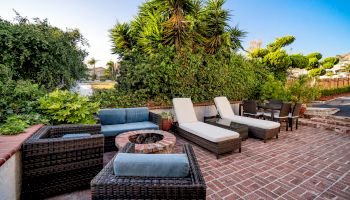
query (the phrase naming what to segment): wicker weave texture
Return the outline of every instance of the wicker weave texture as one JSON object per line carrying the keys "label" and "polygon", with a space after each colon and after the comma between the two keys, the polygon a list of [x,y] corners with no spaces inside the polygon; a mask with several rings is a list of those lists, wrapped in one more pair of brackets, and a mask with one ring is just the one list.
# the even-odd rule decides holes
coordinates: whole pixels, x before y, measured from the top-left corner
{"label": "wicker weave texture", "polygon": [[113,158],[105,167],[91,182],[91,194],[93,200],[112,199],[206,199],[206,185],[196,159],[195,155],[191,146],[186,144],[183,149],[188,157],[190,165],[190,172],[188,177],[182,178],[134,177],[118,177],[113,174]]}
{"label": "wicker weave texture", "polygon": [[[22,199],[40,199],[45,197],[80,189],[87,188],[91,179],[103,168],[103,153],[104,139],[102,134],[100,134],[100,125],[67,125],[63,126],[47,126],[40,129],[23,144],[22,161],[22,168],[23,172],[22,181]],[[87,131],[92,136],[77,138],[61,138],[66,133],[86,133]]]}
{"label": "wicker weave texture", "polygon": [[241,146],[242,138],[231,139],[224,141],[215,143],[198,136],[180,128],[177,123],[174,126],[175,133],[184,138],[208,150],[212,152],[216,155],[217,158],[219,158],[219,155],[226,153],[233,152],[238,149],[240,153],[241,151]]}

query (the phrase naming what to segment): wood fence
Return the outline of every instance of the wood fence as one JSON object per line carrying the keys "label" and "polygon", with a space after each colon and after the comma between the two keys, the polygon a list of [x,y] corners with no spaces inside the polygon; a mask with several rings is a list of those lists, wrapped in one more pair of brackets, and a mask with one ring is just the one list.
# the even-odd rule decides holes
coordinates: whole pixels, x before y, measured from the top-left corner
{"label": "wood fence", "polygon": [[339,88],[343,87],[350,86],[350,77],[345,77],[347,78],[335,78],[319,79],[318,83],[321,89],[328,89]]}

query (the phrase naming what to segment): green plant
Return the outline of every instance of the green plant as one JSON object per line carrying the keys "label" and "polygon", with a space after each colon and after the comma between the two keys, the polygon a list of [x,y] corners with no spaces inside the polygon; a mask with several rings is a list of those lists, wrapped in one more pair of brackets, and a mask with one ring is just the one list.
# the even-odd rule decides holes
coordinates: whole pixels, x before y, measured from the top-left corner
{"label": "green plant", "polygon": [[326,58],[320,63],[324,69],[329,69],[333,68],[333,66],[339,63],[339,58],[333,57],[330,57]]}
{"label": "green plant", "polygon": [[310,69],[309,74],[310,76],[315,77],[322,76],[326,74],[326,70],[322,68],[316,68],[311,70]]}
{"label": "green plant", "polygon": [[332,71],[328,71],[327,73],[326,71],[326,75],[330,77],[334,76],[336,74]]}
{"label": "green plant", "polygon": [[29,125],[24,121],[23,120],[19,115],[11,115],[13,116],[8,116],[5,122],[6,123],[1,126],[0,127],[0,134],[3,135],[14,135],[23,132]]}
{"label": "green plant", "polygon": [[79,94],[67,91],[67,90],[61,91],[63,90],[55,90],[54,92],[50,93],[39,99],[40,104],[40,108],[51,120],[53,124],[94,124],[95,120],[93,114],[97,112],[99,108],[99,102],[90,102],[88,98],[79,95]]}
{"label": "green plant", "polygon": [[287,92],[284,86],[283,82],[280,81],[275,79],[274,76],[270,75],[269,75],[266,82],[263,84],[262,85],[260,91],[260,100],[265,101],[263,100],[278,99],[285,101],[289,100],[289,97]]}
{"label": "green plant", "polygon": [[301,75],[289,85],[285,88],[289,94],[289,100],[295,102],[307,103],[311,101],[319,98],[321,93],[316,81],[310,77],[306,75]]}
{"label": "green plant", "polygon": [[14,135],[20,133],[22,133],[25,129],[31,125],[38,124],[49,124],[49,120],[46,117],[39,114],[22,114],[16,115],[9,115],[6,119],[4,124],[0,126],[0,135]]}
{"label": "green plant", "polygon": [[29,81],[20,80],[18,81],[8,80],[4,82],[0,82],[0,94],[1,98],[0,105],[0,123],[3,122],[8,115],[17,114],[27,114],[39,112],[38,111],[39,104],[37,100],[42,96],[46,94],[46,90],[42,87]]}
{"label": "green plant", "polygon": [[173,117],[172,113],[169,111],[167,112],[162,112],[161,115],[162,119],[166,119],[171,120]]}
{"label": "green plant", "polygon": [[345,93],[350,92],[350,86],[346,86],[346,87],[337,88],[329,89],[325,89],[321,90],[321,96],[330,96],[332,95]]}
{"label": "green plant", "polygon": [[13,80],[31,80],[35,83],[42,85],[49,89],[57,87],[68,87],[75,83],[75,81],[86,77],[87,66],[82,62],[87,54],[82,48],[88,44],[77,29],[64,31],[56,27],[51,26],[46,19],[42,21],[37,18],[32,23],[27,19],[17,15],[15,23],[0,19],[0,58],[1,64],[6,65],[11,72]]}

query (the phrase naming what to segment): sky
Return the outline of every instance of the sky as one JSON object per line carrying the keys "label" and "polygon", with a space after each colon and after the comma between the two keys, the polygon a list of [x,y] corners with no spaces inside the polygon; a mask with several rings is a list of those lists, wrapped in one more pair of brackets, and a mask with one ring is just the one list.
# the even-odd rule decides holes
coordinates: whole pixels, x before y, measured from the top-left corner
{"label": "sky", "polygon": [[[244,48],[248,49],[251,40],[261,40],[263,47],[277,38],[287,35],[292,35],[296,37],[296,41],[285,49],[290,53],[301,53],[306,54],[317,51],[323,54],[324,57],[334,56],[340,54],[350,53],[350,0],[227,0],[224,7],[230,10],[231,16],[229,23],[230,27],[237,25],[242,29],[248,33],[243,44]],[[86,49],[89,53],[87,60],[92,57],[98,60],[96,65],[104,67],[109,60],[116,61],[118,56],[111,54],[112,43],[109,34],[109,30],[118,22],[127,22],[131,21],[138,11],[138,7],[145,0],[27,0],[0,0],[0,14],[1,18],[12,21],[15,16],[14,9],[21,15],[30,19],[37,17],[43,19],[47,18],[50,24],[65,30],[67,28],[78,28],[91,45]]]}

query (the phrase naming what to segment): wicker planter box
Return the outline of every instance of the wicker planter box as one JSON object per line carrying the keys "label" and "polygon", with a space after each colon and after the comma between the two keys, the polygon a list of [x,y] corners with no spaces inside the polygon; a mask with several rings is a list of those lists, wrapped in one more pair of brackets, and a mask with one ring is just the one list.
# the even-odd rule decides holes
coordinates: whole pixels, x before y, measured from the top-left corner
{"label": "wicker planter box", "polygon": [[[102,134],[100,134],[100,125],[65,125],[63,126],[46,126],[40,129],[34,134],[23,144],[22,163],[23,174],[22,179],[22,199],[38,199],[79,189],[88,188],[91,180],[103,167],[103,155],[104,139]],[[62,138],[63,135],[68,133],[90,133],[90,136],[67,138]]]}

